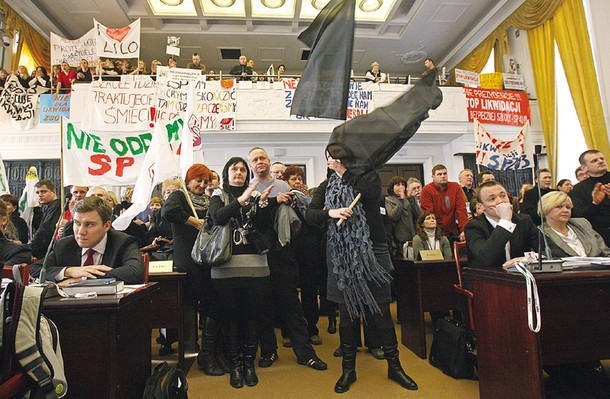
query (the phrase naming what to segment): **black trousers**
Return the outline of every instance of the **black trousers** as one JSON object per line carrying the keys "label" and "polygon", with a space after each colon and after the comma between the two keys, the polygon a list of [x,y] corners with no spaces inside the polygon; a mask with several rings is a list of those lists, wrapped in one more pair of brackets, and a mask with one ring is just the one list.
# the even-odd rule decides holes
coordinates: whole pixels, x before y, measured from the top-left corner
{"label": "black trousers", "polygon": [[[285,247],[278,250],[273,250],[268,253],[268,259],[271,275],[271,290],[273,306],[288,334],[292,344],[292,348],[299,362],[305,362],[316,355],[310,341],[307,322],[304,316],[302,307],[298,297],[297,287],[298,283],[298,265],[291,252],[290,248]],[[268,332],[268,327],[263,331],[259,331],[259,338],[261,346],[261,354],[267,355],[277,348],[275,333],[271,336]]]}
{"label": "black trousers", "polygon": [[[321,275],[323,271],[326,275],[326,268],[321,269],[316,249],[316,241],[305,238],[302,240],[297,240],[291,244],[292,249],[299,268],[299,286],[301,290],[301,300],[304,316],[308,324],[308,330],[309,336],[319,335],[319,330],[317,326],[320,314],[318,295],[323,292],[321,285]],[[324,286],[324,295],[325,297],[326,286]]]}

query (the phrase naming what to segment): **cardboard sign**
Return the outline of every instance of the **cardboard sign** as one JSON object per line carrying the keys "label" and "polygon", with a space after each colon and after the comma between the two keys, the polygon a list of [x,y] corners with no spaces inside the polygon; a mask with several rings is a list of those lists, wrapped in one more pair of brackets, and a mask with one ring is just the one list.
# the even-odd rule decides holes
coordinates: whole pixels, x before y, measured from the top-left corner
{"label": "cardboard sign", "polygon": [[420,254],[422,261],[439,260],[444,260],[443,254],[442,253],[440,249],[434,249],[432,250],[420,250]]}

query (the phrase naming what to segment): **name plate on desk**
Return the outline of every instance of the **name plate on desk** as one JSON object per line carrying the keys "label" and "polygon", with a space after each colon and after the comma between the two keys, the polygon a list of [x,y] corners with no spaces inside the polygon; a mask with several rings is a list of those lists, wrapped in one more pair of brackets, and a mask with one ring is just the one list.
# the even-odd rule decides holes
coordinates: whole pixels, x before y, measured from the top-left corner
{"label": "name plate on desk", "polygon": [[173,260],[168,260],[164,261],[150,261],[149,264],[149,274],[162,273],[169,273],[173,272]]}
{"label": "name plate on desk", "polygon": [[440,249],[434,249],[432,250],[422,250],[421,249],[420,254],[422,261],[435,260],[443,260],[444,258],[442,253]]}

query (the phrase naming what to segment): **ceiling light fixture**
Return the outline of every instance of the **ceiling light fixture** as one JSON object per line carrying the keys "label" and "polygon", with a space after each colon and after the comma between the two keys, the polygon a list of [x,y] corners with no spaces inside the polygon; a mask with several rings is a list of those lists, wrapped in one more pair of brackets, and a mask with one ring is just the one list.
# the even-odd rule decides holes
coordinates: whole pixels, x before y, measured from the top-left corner
{"label": "ceiling light fixture", "polygon": [[328,4],[329,0],[311,0],[311,4],[315,9],[320,10],[324,8],[324,6]]}
{"label": "ceiling light fixture", "polygon": [[359,2],[358,6],[361,11],[369,13],[374,12],[380,9],[383,5],[383,0],[363,0]]}
{"label": "ceiling light fixture", "polygon": [[163,4],[164,4],[168,6],[178,6],[182,4],[184,0],[158,0]]}
{"label": "ceiling light fixture", "polygon": [[222,8],[228,8],[234,5],[236,1],[237,0],[211,0],[212,3],[216,6]]}
{"label": "ceiling light fixture", "polygon": [[286,0],[261,0],[261,3],[266,7],[272,9],[276,9],[282,7],[286,2]]}

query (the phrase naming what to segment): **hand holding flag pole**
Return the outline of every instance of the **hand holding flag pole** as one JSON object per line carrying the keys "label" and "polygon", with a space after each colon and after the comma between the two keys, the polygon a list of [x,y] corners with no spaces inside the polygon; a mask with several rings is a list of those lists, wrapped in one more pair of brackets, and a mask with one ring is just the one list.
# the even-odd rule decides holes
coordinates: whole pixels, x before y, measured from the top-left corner
{"label": "hand holding flag pole", "polygon": [[[352,210],[356,204],[357,204],[361,197],[361,193],[359,193],[354,199],[347,209]],[[339,226],[347,219],[341,219],[335,224],[338,226]]]}

